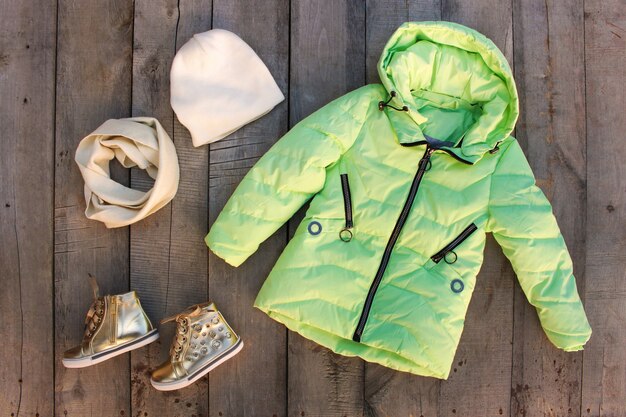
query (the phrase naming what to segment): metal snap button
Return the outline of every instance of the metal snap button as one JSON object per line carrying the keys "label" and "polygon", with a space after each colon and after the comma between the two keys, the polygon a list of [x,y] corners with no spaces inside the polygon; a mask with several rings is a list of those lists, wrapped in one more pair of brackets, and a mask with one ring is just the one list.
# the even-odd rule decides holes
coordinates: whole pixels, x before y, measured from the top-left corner
{"label": "metal snap button", "polygon": [[322,228],[321,224],[317,221],[311,221],[308,226],[308,230],[311,235],[317,235],[321,233],[322,229]]}
{"label": "metal snap button", "polygon": [[463,291],[464,287],[464,282],[459,279],[454,279],[453,281],[452,279],[450,286],[452,291],[456,293],[459,293]]}

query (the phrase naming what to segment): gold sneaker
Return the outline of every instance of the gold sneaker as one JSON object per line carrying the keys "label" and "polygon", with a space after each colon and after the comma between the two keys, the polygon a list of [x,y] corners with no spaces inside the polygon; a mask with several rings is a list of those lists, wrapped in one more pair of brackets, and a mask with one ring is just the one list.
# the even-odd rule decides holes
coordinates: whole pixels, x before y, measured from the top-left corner
{"label": "gold sneaker", "polygon": [[94,300],[87,314],[83,339],[80,344],[64,352],[62,362],[65,367],[72,368],[80,368],[90,366],[151,343],[159,338],[158,330],[154,329],[150,321],[140,304],[135,291],[128,292],[124,294],[99,296],[97,284],[94,277],[90,275],[94,296]]}
{"label": "gold sneaker", "polygon": [[169,352],[170,358],[152,372],[151,383],[157,389],[163,391],[176,390],[192,384],[220,364],[237,354],[243,348],[243,342],[228,324],[212,302],[190,306],[183,313],[164,319],[161,323],[176,321],[177,329]]}

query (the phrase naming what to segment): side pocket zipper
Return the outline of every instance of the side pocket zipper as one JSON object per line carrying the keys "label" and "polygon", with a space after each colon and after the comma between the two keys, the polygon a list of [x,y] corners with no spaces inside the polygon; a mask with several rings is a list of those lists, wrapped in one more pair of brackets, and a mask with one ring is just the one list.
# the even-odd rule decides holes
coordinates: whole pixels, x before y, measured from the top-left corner
{"label": "side pocket zipper", "polygon": [[342,190],[343,197],[344,203],[345,227],[339,232],[339,236],[342,241],[347,242],[351,241],[353,234],[351,230],[353,227],[352,206],[352,202],[350,189],[348,179],[348,175],[349,174],[345,173],[340,174]]}
{"label": "side pocket zipper", "polygon": [[[450,264],[454,263],[457,259],[457,255],[453,250],[472,234],[477,228],[476,223],[472,223],[464,229],[458,236],[443,248],[431,257],[431,258],[435,263],[439,263],[443,259],[446,263]],[[445,256],[449,253],[455,254],[453,260],[448,260]]]}

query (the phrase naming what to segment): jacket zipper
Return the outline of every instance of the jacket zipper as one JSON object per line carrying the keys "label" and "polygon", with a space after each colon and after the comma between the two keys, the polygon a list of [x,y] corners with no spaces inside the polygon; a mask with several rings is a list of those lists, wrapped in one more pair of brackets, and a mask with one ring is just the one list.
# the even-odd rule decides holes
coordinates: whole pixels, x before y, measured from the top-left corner
{"label": "jacket zipper", "polygon": [[379,286],[390,259],[391,254],[401,231],[407,219],[418,189],[423,176],[429,164],[431,155],[435,149],[430,147],[427,143],[425,152],[419,162],[417,171],[414,177],[406,200],[385,248],[381,262],[368,292],[360,318],[352,338],[355,342],[360,342],[363,331],[367,321],[375,294]]}
{"label": "jacket zipper", "polygon": [[352,209],[352,205],[351,196],[348,179],[348,175],[344,173],[345,174],[341,174],[341,180],[343,195],[344,202],[345,220],[345,228],[352,228],[353,226]]}
{"label": "jacket zipper", "polygon": [[472,223],[464,229],[456,238],[435,254],[431,258],[435,263],[439,263],[443,259],[445,258],[446,254],[450,252],[460,244],[467,238],[476,230],[477,230],[477,226],[473,223]]}
{"label": "jacket zipper", "polygon": [[110,343],[115,343],[116,341],[117,321],[117,301],[115,296],[111,296],[110,299],[111,314],[110,317],[111,324],[110,325],[110,337],[109,339]]}
{"label": "jacket zipper", "polygon": [[341,240],[345,242],[349,242],[352,238],[352,233],[349,229],[353,228],[352,205],[351,194],[348,179],[348,175],[349,174],[345,173],[340,174],[342,190],[344,204],[345,222],[345,227],[341,230],[339,235]]}

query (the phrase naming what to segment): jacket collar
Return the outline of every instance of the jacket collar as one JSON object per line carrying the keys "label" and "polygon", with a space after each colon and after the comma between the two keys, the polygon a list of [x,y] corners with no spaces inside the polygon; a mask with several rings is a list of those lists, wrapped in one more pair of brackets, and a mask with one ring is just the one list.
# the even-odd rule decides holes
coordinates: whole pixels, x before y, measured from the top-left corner
{"label": "jacket collar", "polygon": [[[428,143],[427,139],[413,117],[411,117],[410,112],[398,111],[385,106],[384,110],[390,122],[391,127],[395,134],[395,139],[400,145],[409,147],[416,146]],[[473,164],[481,158],[482,154],[467,155],[463,153],[462,148],[464,136],[460,136],[454,146],[443,146],[439,148],[452,156],[456,159],[467,164]]]}

